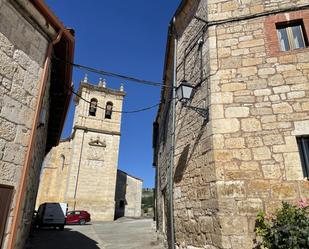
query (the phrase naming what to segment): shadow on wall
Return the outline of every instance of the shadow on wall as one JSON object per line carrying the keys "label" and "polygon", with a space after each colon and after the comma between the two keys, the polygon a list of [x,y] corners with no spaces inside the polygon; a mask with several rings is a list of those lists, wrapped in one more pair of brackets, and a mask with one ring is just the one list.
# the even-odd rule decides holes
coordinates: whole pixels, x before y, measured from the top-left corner
{"label": "shadow on wall", "polygon": [[186,145],[183,150],[179,158],[178,163],[176,167],[174,178],[174,181],[177,183],[181,182],[182,179],[188,164],[187,163],[190,147],[190,145]]}
{"label": "shadow on wall", "polygon": [[119,171],[117,171],[116,189],[115,196],[115,211],[114,218],[115,220],[121,217],[124,217],[125,215],[125,207],[127,204],[126,195],[127,179],[127,175],[122,173]]}
{"label": "shadow on wall", "polygon": [[207,125],[207,121],[205,119],[201,126],[197,136],[195,140],[191,150],[191,154],[189,155],[190,148],[190,144],[187,144],[184,148],[179,158],[175,171],[174,178],[174,182],[177,183],[181,182],[185,173],[186,169],[187,168],[190,161],[195,152],[196,149],[200,141],[202,136],[205,131],[205,126]]}
{"label": "shadow on wall", "polygon": [[42,249],[40,248],[49,249],[65,249],[69,248],[80,249],[100,249],[99,245],[98,247],[99,242],[95,241],[81,233],[76,231],[72,231],[70,228],[66,228],[62,231],[57,231],[50,229],[44,229],[34,232],[28,241],[27,245],[24,249]]}

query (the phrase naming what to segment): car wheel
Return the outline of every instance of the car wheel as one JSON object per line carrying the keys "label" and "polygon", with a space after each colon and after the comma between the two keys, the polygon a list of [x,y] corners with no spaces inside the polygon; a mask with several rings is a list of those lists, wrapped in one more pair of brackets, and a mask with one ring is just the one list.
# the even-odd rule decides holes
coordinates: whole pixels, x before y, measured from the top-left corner
{"label": "car wheel", "polygon": [[60,225],[59,228],[60,231],[63,231],[64,229],[64,225]]}
{"label": "car wheel", "polygon": [[79,222],[80,225],[83,225],[87,222],[83,219],[81,219]]}

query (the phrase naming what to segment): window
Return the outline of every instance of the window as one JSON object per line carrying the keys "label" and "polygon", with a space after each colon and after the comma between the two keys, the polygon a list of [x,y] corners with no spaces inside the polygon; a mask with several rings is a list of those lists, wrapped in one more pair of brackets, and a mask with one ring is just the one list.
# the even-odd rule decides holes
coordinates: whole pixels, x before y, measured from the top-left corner
{"label": "window", "polygon": [[89,111],[89,116],[96,116],[97,104],[98,103],[97,99],[93,98],[92,98],[90,102]]}
{"label": "window", "polygon": [[107,119],[111,119],[112,115],[113,103],[111,102],[107,102],[105,110],[105,118]]}
{"label": "window", "polygon": [[301,159],[303,172],[304,176],[304,177],[308,178],[309,176],[309,136],[305,137],[298,137],[297,140],[298,145]]}
{"label": "window", "polygon": [[278,23],[277,28],[281,50],[282,51],[287,51],[296,49],[301,48],[305,48],[307,44],[306,38],[304,30],[302,21],[297,21],[292,23],[284,24],[279,24]]}

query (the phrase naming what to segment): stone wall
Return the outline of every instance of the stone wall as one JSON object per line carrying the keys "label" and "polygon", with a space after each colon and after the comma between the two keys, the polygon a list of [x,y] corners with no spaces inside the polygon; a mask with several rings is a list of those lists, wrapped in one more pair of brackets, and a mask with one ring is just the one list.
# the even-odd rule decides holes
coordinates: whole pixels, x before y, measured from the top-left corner
{"label": "stone wall", "polygon": [[[0,173],[0,183],[12,186],[14,187],[14,195],[10,211],[10,216],[7,223],[7,228],[5,236],[3,248],[6,248],[8,234],[10,230],[14,208],[16,204],[16,194],[18,190],[25,159],[27,149],[38,96],[39,84],[48,43],[47,39],[40,33],[6,0],[0,1]],[[41,162],[43,158],[45,146],[47,129],[47,122],[45,126],[38,128],[30,168],[26,191],[25,198],[22,202],[22,212],[18,226],[18,231],[16,248],[21,248],[26,238],[31,220],[34,205],[37,186],[37,178],[39,174]],[[48,111],[48,93],[44,98],[43,108]],[[48,92],[49,86],[47,86],[46,92]]]}
{"label": "stone wall", "polygon": [[264,209],[269,212],[280,206],[282,201],[294,201],[303,197],[308,197],[308,182],[304,180],[296,138],[300,135],[309,135],[303,124],[309,124],[307,103],[309,95],[308,78],[309,53],[307,49],[302,49],[281,53],[275,23],[301,18],[308,15],[309,10],[303,10],[257,18],[219,26],[216,31],[217,41],[217,54],[219,69],[216,76],[211,78],[211,114],[220,108],[221,114],[216,113],[212,123],[213,143],[215,166],[222,176],[217,176],[216,188],[218,197],[220,198],[218,219],[222,227],[222,236],[225,248],[252,248],[256,215],[259,210]]}
{"label": "stone wall", "polygon": [[[93,220],[113,220],[114,216],[114,204],[115,188],[117,163],[115,155],[118,155],[119,140],[119,136],[114,136],[77,129],[74,133],[73,138],[69,141],[61,142],[58,147],[53,148],[46,158],[44,164],[40,183],[41,181],[36,207],[45,202],[67,202],[69,210],[85,210],[90,212]],[[89,145],[90,142],[98,139],[106,142],[106,147],[96,146]]]}
{"label": "stone wall", "polygon": [[[113,220],[114,216],[114,203],[116,179],[116,174],[118,162],[118,154],[120,137],[106,134],[100,134],[93,132],[86,132],[82,130],[77,130],[75,134],[73,150],[72,149],[71,179],[76,179],[70,182],[67,195],[68,195],[68,204],[73,202],[76,187],[76,209],[85,209],[91,213],[94,220]],[[90,145],[91,140],[95,140],[97,139],[106,143],[106,147],[94,146]]]}
{"label": "stone wall", "polygon": [[[308,101],[309,94],[308,81],[309,52],[307,48],[286,52],[280,52],[275,22],[304,18],[304,24],[308,34],[309,28],[307,24],[308,10],[290,11],[286,13],[271,14],[258,17],[252,15],[278,9],[305,5],[306,1],[234,1],[211,0],[200,2],[197,8],[188,3],[176,18],[176,26],[180,35],[178,45],[177,82],[185,79],[197,86],[190,105],[209,108],[210,115],[209,120],[205,120],[194,111],[177,104],[176,125],[174,179],[174,211],[176,243],[179,248],[253,248],[254,228],[257,211],[262,209],[270,212],[277,208],[283,200],[293,202],[302,197],[309,197],[309,184],[303,177],[296,137],[302,135],[309,135],[307,128],[309,124]],[[166,233],[168,224],[166,217],[168,196],[164,193],[167,187],[166,175],[168,171],[171,128],[170,107],[168,103],[168,91],[164,91],[165,100],[158,116],[160,130],[159,137],[157,171],[158,177],[157,200],[159,231]],[[205,24],[193,18],[193,14],[210,22],[210,26],[199,32]],[[246,20],[228,19],[247,16]],[[211,23],[216,20],[226,20],[221,23]],[[166,72],[172,73],[169,65]]]}
{"label": "stone wall", "polygon": [[[71,140],[60,142],[58,146],[54,147],[46,156],[42,167],[42,171],[40,179],[40,182],[38,194],[36,202],[36,209],[38,209],[39,205],[46,202],[48,196],[48,201],[53,202],[62,202],[67,200],[67,192],[68,186],[70,179],[70,167],[69,167],[71,159]],[[71,206],[68,207],[71,208]]]}
{"label": "stone wall", "polygon": [[142,181],[139,179],[129,176],[128,177],[127,184],[126,199],[128,203],[126,207],[126,209],[125,216],[130,217],[140,217],[141,215],[141,207],[142,187]]}
{"label": "stone wall", "polygon": [[[141,217],[141,209],[142,187],[142,180],[131,176],[124,172],[118,169],[117,174],[116,190],[115,199],[115,218],[124,217],[122,216],[129,217]],[[120,204],[123,203],[124,205]]]}
{"label": "stone wall", "polygon": [[[121,113],[116,111],[122,110],[123,98],[125,94],[122,89],[121,91],[111,89],[106,87],[100,87],[82,82],[79,91],[79,92],[83,98],[89,100],[89,101],[93,98],[97,99],[98,102],[97,105],[102,108],[97,108],[96,112],[96,116],[89,116],[89,103],[76,99],[77,104],[74,118],[74,122],[73,126],[79,126],[86,127],[90,129],[96,129],[110,132],[114,132],[119,133],[121,126]],[[113,109],[114,111],[111,119],[105,119],[105,109],[107,102],[113,103]]]}

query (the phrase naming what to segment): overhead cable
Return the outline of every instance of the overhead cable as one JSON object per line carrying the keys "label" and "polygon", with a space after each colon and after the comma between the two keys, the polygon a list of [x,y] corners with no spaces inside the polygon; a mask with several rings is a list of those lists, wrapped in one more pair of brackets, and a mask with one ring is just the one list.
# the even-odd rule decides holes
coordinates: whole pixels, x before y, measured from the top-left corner
{"label": "overhead cable", "polygon": [[98,69],[83,65],[74,63],[72,62],[66,61],[56,57],[53,57],[56,61],[71,65],[71,66],[97,74],[111,77],[118,78],[142,84],[147,85],[158,87],[164,87],[169,88],[173,86],[164,85],[163,83],[148,80],[140,79],[138,78],[125,75],[107,71],[100,69]]}
{"label": "overhead cable", "polygon": [[[137,113],[147,111],[156,107],[160,105],[160,103],[159,103],[146,107],[139,109],[127,111],[121,111],[113,110],[113,112],[127,114]],[[84,98],[79,94],[77,93],[72,89],[69,90],[80,99],[90,104],[91,104],[91,101],[88,100]],[[95,107],[103,110],[106,110],[106,108],[100,106],[97,106]]]}

